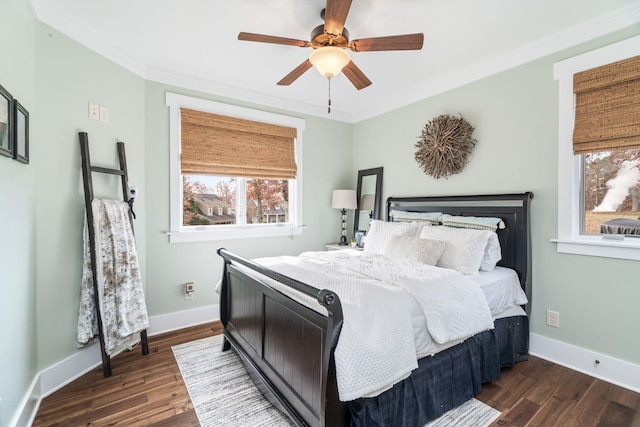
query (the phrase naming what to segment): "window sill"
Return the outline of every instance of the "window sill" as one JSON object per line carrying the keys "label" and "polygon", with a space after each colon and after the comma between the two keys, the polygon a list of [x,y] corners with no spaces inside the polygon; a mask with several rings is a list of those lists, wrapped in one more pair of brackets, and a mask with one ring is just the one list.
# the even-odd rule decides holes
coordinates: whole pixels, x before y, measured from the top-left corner
{"label": "window sill", "polygon": [[230,227],[223,229],[212,229],[205,227],[194,227],[184,228],[178,231],[172,231],[167,233],[170,243],[204,242],[206,241],[229,240],[247,238],[253,238],[272,237],[302,235],[304,226],[294,226],[290,225],[282,226],[268,225],[266,226]]}
{"label": "window sill", "polygon": [[640,260],[640,238],[630,237],[626,237],[622,240],[606,239],[602,237],[582,236],[578,238],[565,238],[551,239],[552,242],[557,243],[557,252],[581,255],[622,259],[635,260]]}

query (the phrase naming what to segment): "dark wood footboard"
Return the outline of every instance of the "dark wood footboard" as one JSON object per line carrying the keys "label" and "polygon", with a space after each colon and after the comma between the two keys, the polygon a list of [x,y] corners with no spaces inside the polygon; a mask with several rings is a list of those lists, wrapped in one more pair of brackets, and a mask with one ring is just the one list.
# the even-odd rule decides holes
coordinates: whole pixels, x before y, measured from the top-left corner
{"label": "dark wood footboard", "polygon": [[[217,251],[224,260],[224,267],[220,308],[225,338],[224,349],[228,350],[231,345],[241,357],[254,381],[269,400],[282,411],[288,414],[296,424],[307,426],[339,426],[348,424],[348,409],[338,398],[333,355],[343,321],[341,304],[337,295],[331,291],[318,289],[274,272],[250,261],[237,256],[222,248]],[[328,311],[326,315],[295,301],[268,285],[262,277],[266,276],[317,300]]]}

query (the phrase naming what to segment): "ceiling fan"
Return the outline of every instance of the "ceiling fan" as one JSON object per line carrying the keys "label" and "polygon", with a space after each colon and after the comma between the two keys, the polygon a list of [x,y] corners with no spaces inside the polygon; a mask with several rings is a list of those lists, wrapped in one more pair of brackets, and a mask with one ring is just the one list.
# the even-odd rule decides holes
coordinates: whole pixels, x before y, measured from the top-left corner
{"label": "ceiling fan", "polygon": [[321,17],[326,22],[311,30],[311,41],[300,40],[274,36],[243,32],[239,33],[238,40],[314,48],[309,57],[276,84],[286,86],[291,84],[314,65],[321,74],[330,79],[342,71],[354,86],[359,90],[368,87],[372,83],[359,68],[355,65],[346,49],[357,52],[405,50],[420,50],[423,45],[424,35],[420,33],[350,40],[348,31],[344,26],[351,4],[353,0],[326,0],[326,8],[321,11]]}

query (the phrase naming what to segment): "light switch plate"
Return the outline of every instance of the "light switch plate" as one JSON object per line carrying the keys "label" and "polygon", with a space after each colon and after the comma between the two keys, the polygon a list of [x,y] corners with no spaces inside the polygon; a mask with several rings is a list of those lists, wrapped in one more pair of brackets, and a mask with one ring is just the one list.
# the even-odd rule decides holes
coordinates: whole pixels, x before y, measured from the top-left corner
{"label": "light switch plate", "polygon": [[105,123],[109,123],[109,112],[108,108],[101,106],[100,105],[99,110],[100,121]]}
{"label": "light switch plate", "polygon": [[89,102],[88,115],[90,119],[99,120],[99,109],[100,109],[99,105],[91,102]]}

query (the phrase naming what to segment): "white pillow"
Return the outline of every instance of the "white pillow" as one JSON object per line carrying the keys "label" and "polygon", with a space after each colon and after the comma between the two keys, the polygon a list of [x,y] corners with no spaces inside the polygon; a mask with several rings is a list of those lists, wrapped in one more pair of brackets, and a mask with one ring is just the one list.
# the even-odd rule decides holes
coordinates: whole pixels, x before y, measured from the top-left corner
{"label": "white pillow", "polygon": [[442,240],[446,242],[447,246],[437,265],[442,267],[454,269],[464,274],[473,275],[478,274],[482,262],[484,258],[486,248],[490,237],[493,232],[486,230],[463,229],[440,226],[424,227],[419,238]]}
{"label": "white pillow", "polygon": [[388,243],[392,235],[407,235],[411,237],[416,237],[417,223],[400,222],[396,223],[392,222],[387,222],[379,220],[372,220],[366,236],[364,250],[365,252],[382,254],[387,243]]}
{"label": "white pillow", "polygon": [[493,271],[498,263],[501,259],[501,250],[500,243],[498,237],[496,233],[492,233],[488,241],[487,245],[485,249],[485,253],[480,267],[480,271]]}
{"label": "white pillow", "polygon": [[435,266],[441,257],[446,248],[446,243],[440,240],[424,239],[400,235],[392,235],[384,248],[383,254],[394,257],[411,259],[426,264]]}

